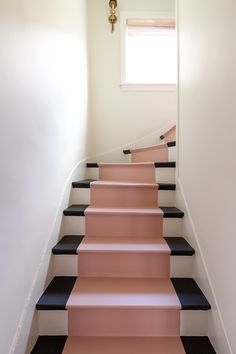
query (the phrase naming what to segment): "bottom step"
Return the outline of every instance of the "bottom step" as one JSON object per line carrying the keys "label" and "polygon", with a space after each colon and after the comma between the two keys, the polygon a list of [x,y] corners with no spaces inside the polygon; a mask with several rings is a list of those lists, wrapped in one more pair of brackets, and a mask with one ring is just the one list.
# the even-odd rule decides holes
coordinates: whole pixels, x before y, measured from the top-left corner
{"label": "bottom step", "polygon": [[165,354],[216,354],[216,353],[208,337],[176,337],[160,338],[155,337],[149,338],[136,337],[130,338],[108,338],[84,337],[48,336],[38,337],[38,340],[31,354]]}

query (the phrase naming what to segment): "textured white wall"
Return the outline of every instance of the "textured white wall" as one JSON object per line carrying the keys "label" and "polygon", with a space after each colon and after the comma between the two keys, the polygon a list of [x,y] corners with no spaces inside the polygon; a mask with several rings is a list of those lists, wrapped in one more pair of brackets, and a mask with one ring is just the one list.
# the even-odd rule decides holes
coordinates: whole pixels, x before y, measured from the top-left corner
{"label": "textured white wall", "polygon": [[1,199],[0,210],[1,226],[0,249],[1,308],[0,325],[1,330],[0,351],[3,354],[13,353],[24,354],[31,324],[35,302],[42,291],[50,257],[50,248],[58,237],[61,215],[60,210],[66,183],[77,163],[87,155],[88,136],[87,107],[86,8],[86,0],[71,0],[66,2],[62,0],[45,0],[35,1],[1,0],[0,5],[0,41],[1,45],[0,68],[0,102],[1,136],[0,143],[1,165]]}
{"label": "textured white wall", "polygon": [[[180,54],[179,120],[179,179],[188,207],[189,215],[192,219],[192,223],[208,274],[211,285],[209,293],[213,307],[209,323],[209,333],[217,349],[217,354],[236,353],[236,339],[235,335],[236,321],[235,311],[236,288],[235,276],[236,262],[235,252],[236,248],[235,225],[236,208],[235,210],[236,191],[235,185],[236,175],[235,142],[236,119],[236,103],[235,96],[236,74],[235,68],[236,58],[236,43],[235,39],[236,27],[236,0],[210,0],[206,1],[192,0],[179,0]],[[207,284],[204,278],[207,274],[201,273],[196,267],[196,275],[202,285]],[[231,347],[231,352],[226,340],[227,336]],[[221,315],[222,321],[217,320]]]}
{"label": "textured white wall", "polygon": [[[93,150],[94,154],[100,154],[137,140],[152,132],[175,123],[176,119],[176,92],[125,92],[120,89],[121,77],[120,31],[120,26],[119,21],[115,27],[115,32],[111,35],[111,28],[108,22],[109,10],[108,1],[102,1],[88,0],[88,24],[90,63],[91,114],[93,129]],[[120,11],[175,12],[175,0],[119,0],[118,15]]]}

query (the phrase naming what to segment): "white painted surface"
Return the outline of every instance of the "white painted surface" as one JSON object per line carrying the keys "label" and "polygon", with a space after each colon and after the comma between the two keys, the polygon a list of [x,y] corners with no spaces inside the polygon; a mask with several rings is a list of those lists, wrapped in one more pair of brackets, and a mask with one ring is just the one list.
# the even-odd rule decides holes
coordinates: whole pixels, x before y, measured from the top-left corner
{"label": "white painted surface", "polygon": [[175,163],[176,159],[176,146],[172,147],[169,147],[168,152],[168,157],[169,161],[174,161]]}
{"label": "white painted surface", "polygon": [[[68,314],[66,310],[62,311],[38,311],[39,323],[39,329],[40,335],[68,335]],[[181,336],[207,336],[207,321],[208,311],[180,311]]]}
{"label": "white painted surface", "polygon": [[53,264],[54,276],[78,276],[78,256],[76,255],[53,255]]}
{"label": "white painted surface", "polygon": [[190,278],[193,276],[193,272],[195,256],[171,256],[170,259],[170,263],[171,277],[175,277],[179,278],[180,277],[185,278],[183,277]]}
{"label": "white painted surface", "polygon": [[[176,118],[176,92],[172,91],[166,92],[162,91],[156,92],[124,92],[120,86],[121,80],[120,26],[118,21],[113,34],[107,19],[109,14],[108,3],[105,1],[100,1],[88,0],[88,18],[90,63],[91,105],[91,115],[93,127],[93,150],[94,154],[100,154],[130,143],[156,130],[175,124]],[[118,8],[118,16],[120,11],[135,11],[174,12],[175,0],[120,0]],[[158,139],[157,135],[154,139]]]}
{"label": "white painted surface", "polygon": [[177,219],[171,218],[164,218],[163,227],[163,234],[165,237],[170,236],[168,237],[173,237],[177,236],[178,237],[182,236],[182,218],[175,218]]}
{"label": "white painted surface", "polygon": [[45,335],[50,336],[57,335],[68,335],[68,314],[66,310],[62,311],[63,310],[59,311],[38,311],[39,329],[39,335]]}
{"label": "white painted surface", "polygon": [[208,334],[208,319],[209,311],[184,310],[186,311],[181,311],[180,324],[180,330],[181,336],[207,336]]}
{"label": "white painted surface", "polygon": [[189,230],[193,238],[193,245],[197,250],[195,274],[201,287],[205,291],[212,306],[209,322],[209,334],[218,354],[236,353],[236,339],[235,335],[236,321],[235,310],[236,286],[234,272],[236,268],[235,207],[236,191],[235,187],[236,169],[236,161],[233,151],[235,151],[236,107],[235,93],[236,77],[235,65],[236,59],[236,43],[235,39],[236,25],[235,17],[236,11],[236,2],[232,0],[211,0],[203,2],[196,0],[179,0],[180,68],[179,107],[179,183],[182,188],[182,199],[187,210],[184,223],[184,229]]}
{"label": "white painted surface", "polygon": [[1,231],[0,244],[1,254],[0,258],[1,300],[2,305],[0,323],[1,333],[0,352],[6,354],[12,353],[23,354],[28,352],[26,348],[30,327],[34,328],[33,336],[37,334],[34,318],[35,305],[44,288],[50,263],[51,248],[58,240],[62,209],[67,205],[71,178],[84,178],[83,170],[79,174],[76,166],[87,154],[87,100],[86,15],[85,0],[72,0],[66,3],[58,0],[46,0],[38,1],[26,0],[22,2],[2,0],[0,4],[0,40],[1,44],[0,73],[1,82],[0,95],[1,137],[0,141],[1,161]]}

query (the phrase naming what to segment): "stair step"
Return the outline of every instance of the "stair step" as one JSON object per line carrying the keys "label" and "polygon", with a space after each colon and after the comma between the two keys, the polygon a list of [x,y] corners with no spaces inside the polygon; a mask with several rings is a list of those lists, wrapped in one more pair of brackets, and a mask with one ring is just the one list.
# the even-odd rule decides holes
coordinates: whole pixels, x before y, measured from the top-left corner
{"label": "stair step", "polygon": [[[154,163],[155,167],[156,168],[175,168],[176,166],[176,162],[156,162]],[[87,168],[98,168],[98,163],[94,162],[90,162],[92,163],[87,163]]]}
{"label": "stair step", "polygon": [[68,336],[42,336],[38,337],[37,341],[32,351],[31,350],[31,354],[63,354],[63,350],[65,346]]}
{"label": "stair step", "polygon": [[158,188],[157,184],[145,183],[116,182],[104,181],[99,181],[91,183],[91,187],[90,206],[93,206],[97,208],[109,207],[114,208],[154,208],[158,206]]}
{"label": "stair step", "polygon": [[52,252],[55,255],[73,255],[77,254],[77,250],[84,237],[85,236],[77,235],[65,235],[58,243],[58,244],[53,247]]}
{"label": "stair step", "polygon": [[170,278],[170,250],[164,238],[156,238],[102,237],[85,237],[78,249],[78,274],[82,277],[92,277],[145,278]]}
{"label": "stair step", "polygon": [[197,337],[188,336],[190,337],[183,336],[185,337],[181,337],[183,345],[186,352],[186,354],[216,354],[216,353],[208,337],[205,336],[201,337]]}
{"label": "stair step", "polygon": [[172,140],[176,138],[176,126],[174,126],[171,128],[162,135],[160,137],[161,140],[165,139],[167,141],[174,141]]}
{"label": "stair step", "polygon": [[[63,214],[66,216],[84,216],[85,214],[84,215],[85,210],[90,206],[88,205],[80,204],[82,205],[72,205],[63,211]],[[184,216],[184,212],[183,212],[179,209],[175,207],[160,207],[160,208],[164,213],[164,218],[183,218]]]}
{"label": "stair step", "polygon": [[99,163],[99,180],[106,181],[128,182],[147,183],[155,183],[156,178],[155,175],[155,167],[153,162],[142,162],[140,163]]}
{"label": "stair step", "polygon": [[160,162],[171,161],[171,157],[169,157],[169,151],[170,151],[167,144],[163,143],[164,144],[159,144],[141,148],[131,150],[131,162],[134,163],[145,162],[149,161],[156,162],[154,161]]}
{"label": "stair step", "polygon": [[[96,180],[91,179],[81,180],[83,181],[73,182],[72,184],[72,188],[90,188],[90,183],[92,182],[96,182]],[[175,191],[176,189],[176,184],[168,183],[159,183],[158,186],[158,190],[164,190],[168,191],[170,190]]]}
{"label": "stair step", "polygon": [[[81,253],[78,257],[78,248],[84,236],[66,236],[51,250],[54,255],[53,260],[54,276],[82,276],[80,263]],[[175,277],[191,277],[193,269],[193,257],[194,251],[187,241],[180,237],[175,237],[171,238],[166,238],[167,246],[170,254],[171,252],[170,267],[170,276]],[[125,252],[122,264],[123,264],[125,260],[128,265],[127,274],[133,274],[135,267],[137,270],[137,261],[138,263],[138,276],[141,276],[140,269],[140,265],[143,260],[149,265],[153,262],[155,265],[151,268],[156,270],[154,276],[158,275],[157,268],[158,270],[157,263],[160,259],[152,249],[148,251],[147,242],[148,240],[144,238],[142,244],[137,237],[130,240],[132,243],[133,251],[129,253]],[[109,238],[109,242],[104,253],[102,252],[93,252],[87,254],[86,257],[90,259],[89,265],[92,265],[95,272],[102,267],[99,265],[105,263],[100,261],[102,256],[108,258],[108,261],[114,263],[112,268],[105,266],[105,272],[113,272],[113,276],[119,276],[121,270],[119,265],[120,263],[120,257],[119,253],[113,253],[112,246],[109,252],[109,243],[112,242],[113,238]],[[125,250],[127,250],[127,242],[126,238],[122,238],[121,242],[124,246]],[[145,251],[144,255],[133,252],[136,248],[137,251],[140,247],[140,251]],[[118,275],[116,275],[116,269],[120,270]],[[159,241],[156,236],[153,241]],[[147,266],[143,267],[147,272]],[[98,240],[96,240],[96,245],[98,244]],[[148,257],[150,253],[152,257]],[[150,273],[154,273],[153,269]],[[104,243],[102,248],[105,248]],[[117,267],[114,267],[117,262]]]}
{"label": "stair step", "polygon": [[159,237],[163,236],[163,213],[161,209],[157,208],[94,208],[90,207],[85,210],[85,230],[86,236],[93,236],[126,237]]}
{"label": "stair step", "polygon": [[[182,306],[183,311],[184,310],[195,310],[199,309],[199,307],[204,311],[212,309],[211,308],[211,307],[205,296],[202,294],[201,290],[195,281],[191,278],[171,278],[172,282],[176,292],[177,293]],[[185,295],[188,294],[188,296]]]}
{"label": "stair step", "polygon": [[[167,142],[167,146],[170,147],[175,147],[176,145],[176,141],[169,141],[171,142]],[[124,152],[123,153],[126,155],[131,154],[131,150],[130,149],[126,149],[122,151]]]}
{"label": "stair step", "polygon": [[[69,205],[82,204],[90,204],[91,198],[91,194],[90,183],[93,182],[98,182],[95,180],[87,180],[83,181],[73,182],[71,191],[70,196]],[[158,186],[158,201],[159,205],[170,206],[176,205],[175,204],[175,193],[176,185],[171,183],[170,184],[166,183],[164,184],[157,184]]]}
{"label": "stair step", "polygon": [[[153,175],[151,180],[149,180],[149,182],[154,183],[156,182],[161,183],[165,183],[174,184],[175,182],[175,171],[176,163],[174,162],[155,162],[157,163],[152,163],[152,167],[154,164],[155,179]],[[94,179],[96,180],[101,179],[99,180],[105,179],[100,175],[99,177],[100,171],[98,167],[98,163],[95,163],[91,162],[93,163],[88,163],[87,166],[86,175],[87,179]],[[147,178],[146,176],[144,180],[144,177],[140,171],[135,172],[137,173],[133,173],[133,177],[135,177],[136,178],[136,182],[147,182]],[[113,175],[112,181],[113,180],[124,180],[124,175],[123,170],[117,179],[117,170]],[[132,164],[124,163],[121,165],[126,166],[126,170],[128,165],[134,165]],[[132,179],[133,183],[135,180]],[[140,166],[139,171],[141,168]],[[109,179],[111,180],[110,176]],[[126,180],[127,182],[127,177]]]}
{"label": "stair step", "polygon": [[77,349],[85,354],[145,354],[183,354],[185,353],[182,342],[180,337],[172,337],[174,338],[162,337],[149,338],[141,337],[135,337],[129,338],[125,337],[111,338],[107,337],[99,338],[95,337],[90,340],[85,337],[69,337],[65,347],[65,354],[75,354],[74,348],[79,348]]}
{"label": "stair step", "polygon": [[126,278],[109,278],[78,278],[73,289],[66,306],[68,313],[69,324],[68,333],[73,336],[120,336],[176,336],[180,334],[180,310],[181,306],[170,279]]}
{"label": "stair step", "polygon": [[167,242],[169,247],[171,251],[171,255],[180,256],[193,256],[195,253],[195,251],[187,241],[182,237],[165,237],[166,242]]}
{"label": "stair step", "polygon": [[119,309],[180,309],[181,306],[171,281],[167,278],[157,279],[137,278],[84,278],[82,277],[77,279],[69,300],[66,305],[66,309],[80,309],[82,308],[97,309],[101,308],[112,309],[110,308]]}
{"label": "stair step", "polygon": [[[128,354],[178,354],[175,352],[169,353],[165,350],[161,352],[153,345],[159,338],[125,338],[124,345],[120,351],[118,345],[122,345],[123,338],[116,338],[78,337],[71,340],[76,342],[76,347],[78,349],[81,341],[83,346],[80,352],[76,349],[75,353],[68,353],[71,354],[86,354],[86,349],[88,354],[118,354],[125,353],[126,349]],[[66,336],[40,336],[38,339],[31,353],[32,354],[65,354],[63,351],[68,338],[69,341],[71,339]],[[185,350],[185,354],[216,354],[216,353],[208,337],[181,337],[181,341]],[[175,340],[177,339],[168,337],[168,341]],[[94,344],[94,351],[90,348]],[[112,343],[112,348],[111,350],[110,343]],[[129,342],[129,346],[127,345],[127,341]],[[108,351],[104,350],[108,347]],[[135,350],[132,352],[132,347]],[[107,340],[108,345],[105,344]],[[151,349],[148,349],[150,345]]]}
{"label": "stair step", "polygon": [[[85,236],[78,235],[80,236],[75,235],[73,236],[69,235],[63,237],[56,246],[52,248],[52,253],[56,255],[75,255],[77,254],[77,250],[84,237]],[[170,249],[171,253],[171,255],[178,256],[191,256],[195,254],[194,250],[186,240],[182,237],[166,237],[165,239]]]}
{"label": "stair step", "polygon": [[[75,216],[71,215],[73,216],[64,216],[62,226],[62,233],[68,235],[85,235],[85,223],[86,219],[84,215]],[[169,237],[173,237],[181,235],[183,231],[182,230],[183,225],[182,218],[168,218],[164,217],[163,220],[163,234],[160,236]],[[158,235],[157,231],[154,237],[158,236]],[[145,232],[145,235],[143,234],[142,236],[147,236]],[[100,236],[104,236],[106,235],[102,235]]]}
{"label": "stair step", "polygon": [[50,283],[37,303],[36,308],[39,310],[65,310],[67,302],[74,286],[77,279],[77,277],[54,277]]}
{"label": "stair step", "polygon": [[[54,277],[53,279],[39,300],[36,306],[37,310],[65,310],[67,303],[77,279],[77,277]],[[211,307],[206,298],[197,284],[194,279],[190,278],[171,278],[171,281],[174,287],[182,308],[184,310],[199,310],[203,311],[210,310]]]}

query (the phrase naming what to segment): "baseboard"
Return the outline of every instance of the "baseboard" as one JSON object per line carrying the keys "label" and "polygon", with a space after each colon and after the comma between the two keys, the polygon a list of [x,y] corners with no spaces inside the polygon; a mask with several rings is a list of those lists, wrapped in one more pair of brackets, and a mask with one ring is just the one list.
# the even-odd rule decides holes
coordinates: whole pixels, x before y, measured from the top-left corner
{"label": "baseboard", "polygon": [[196,251],[195,258],[194,277],[196,280],[211,304],[213,310],[209,312],[208,325],[208,335],[210,338],[215,349],[218,354],[233,354],[226,331],[220,309],[219,307],[209,271],[208,270],[206,261],[204,258],[199,239],[190,210],[187,200],[185,196],[184,189],[182,184],[180,178],[176,178],[176,185],[177,186],[176,193],[176,206],[182,210],[185,214],[183,221],[183,236],[189,241]]}

